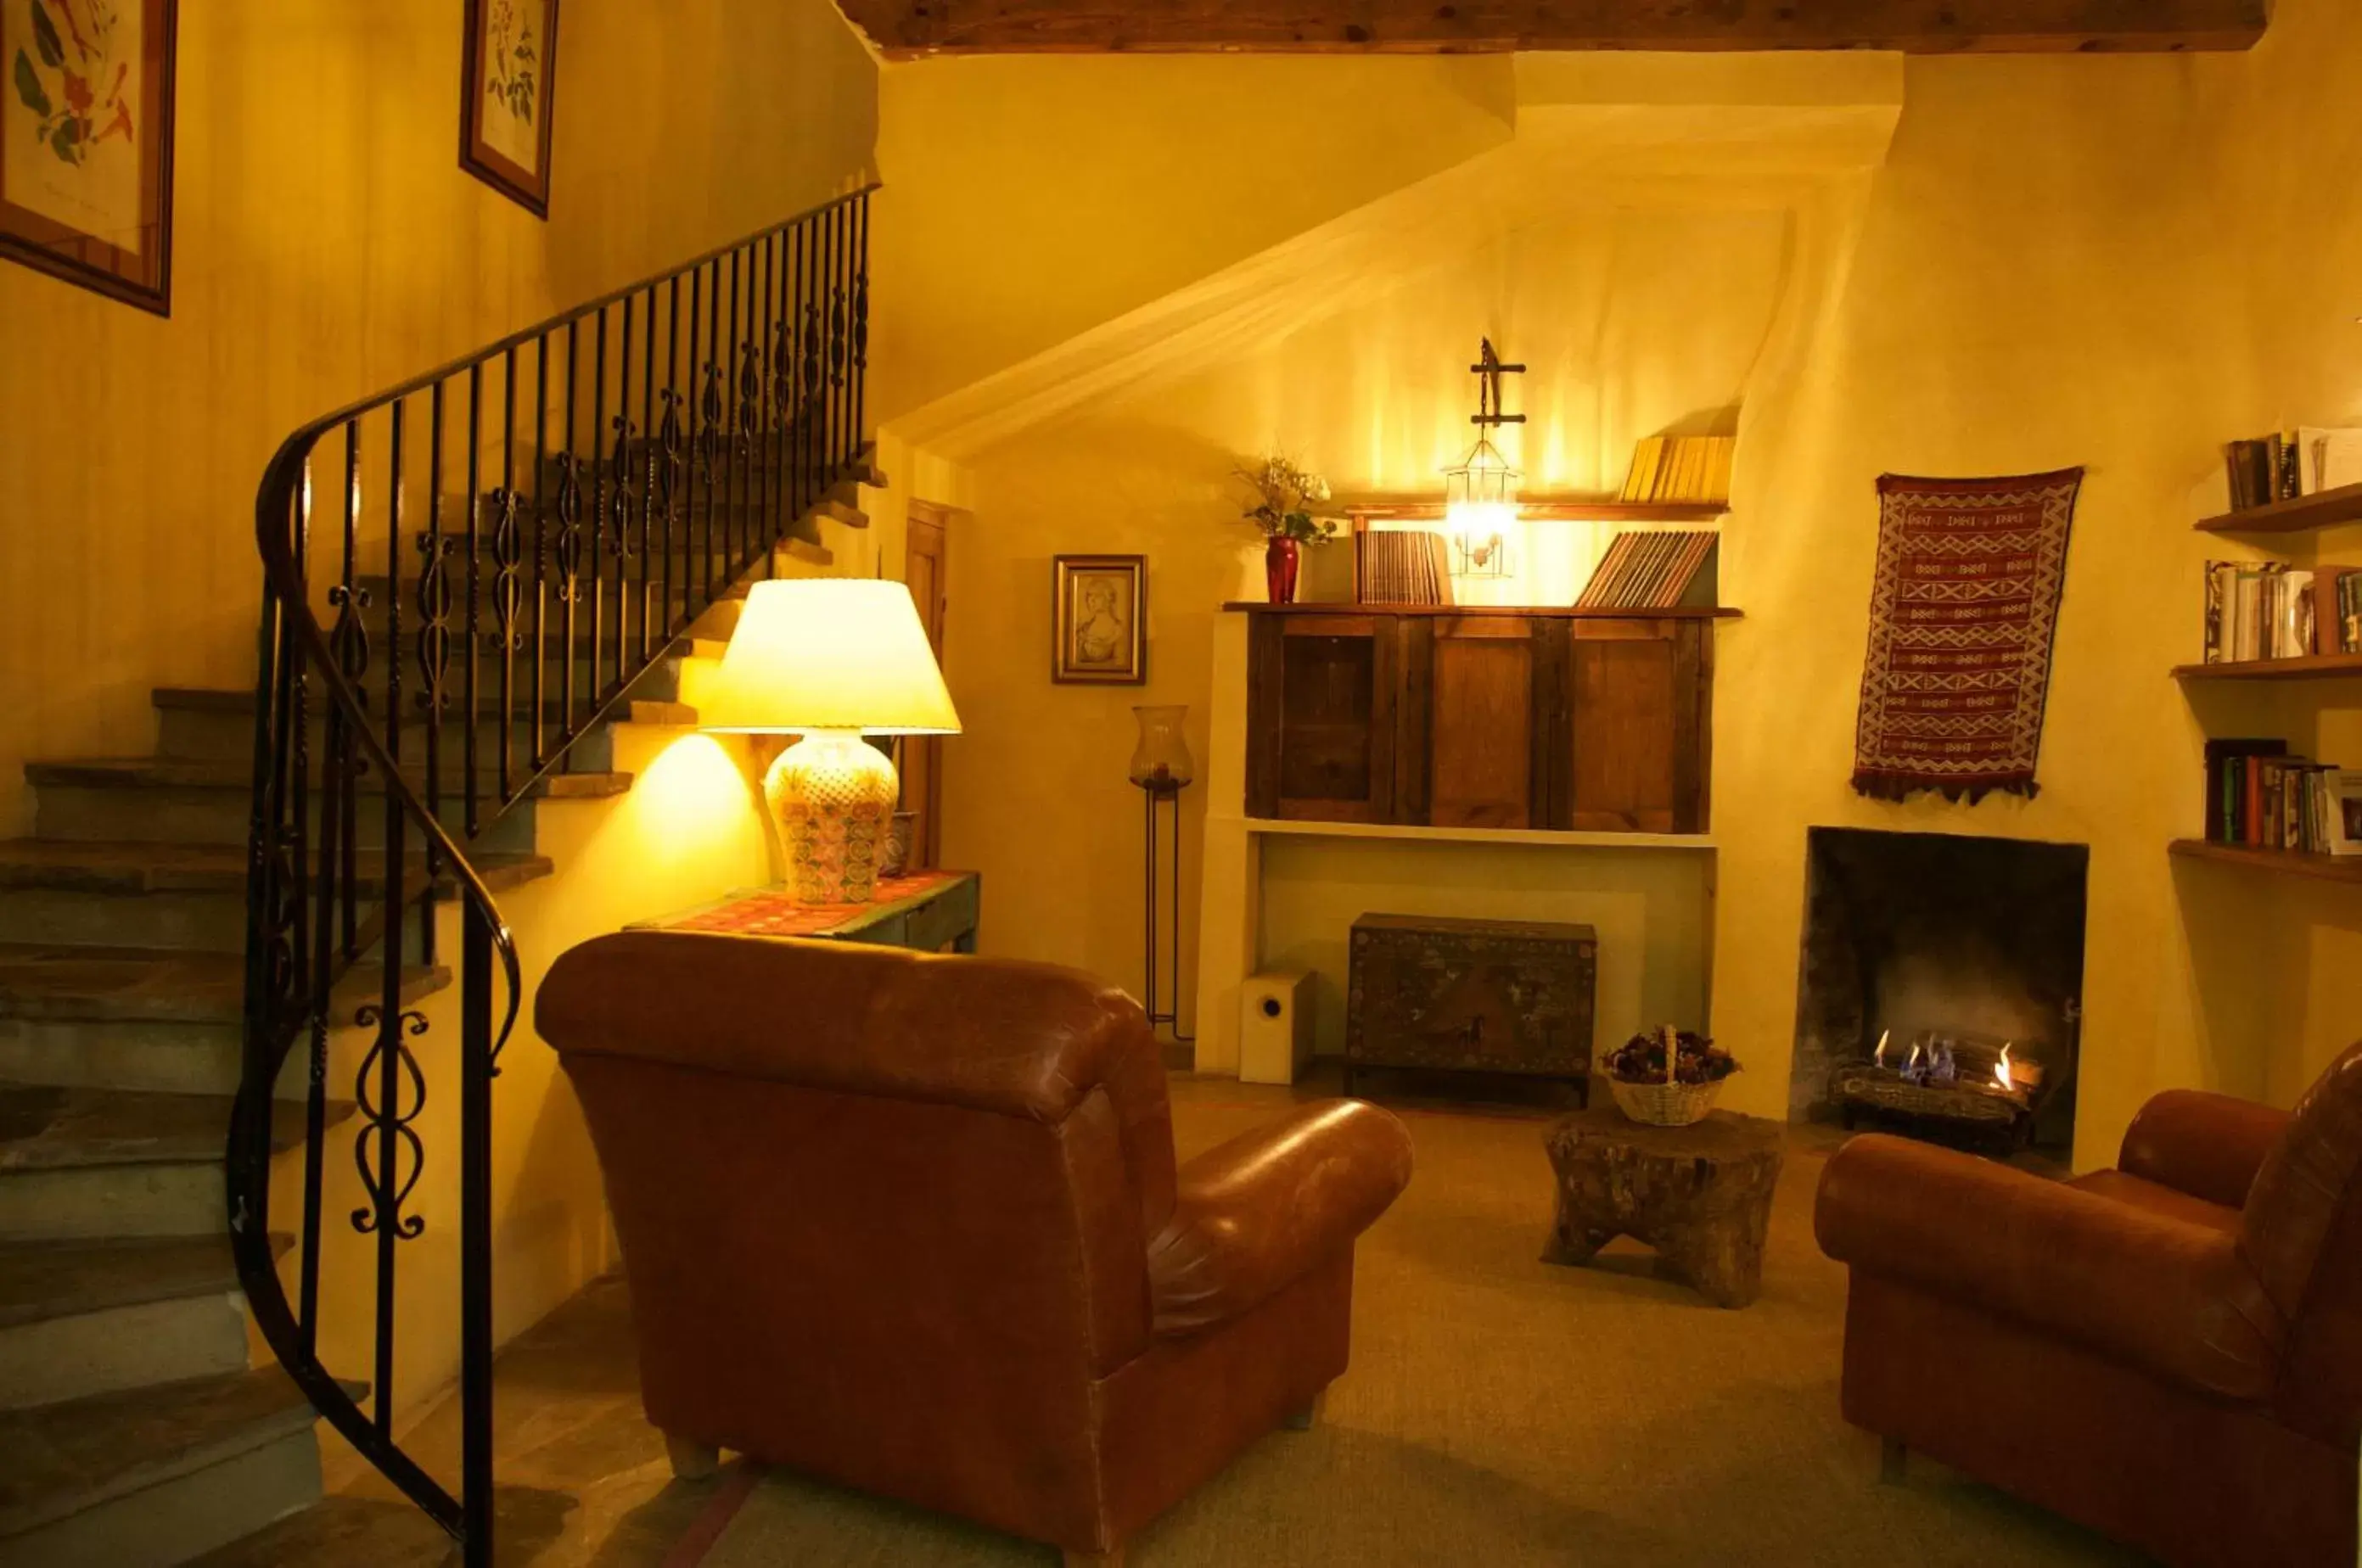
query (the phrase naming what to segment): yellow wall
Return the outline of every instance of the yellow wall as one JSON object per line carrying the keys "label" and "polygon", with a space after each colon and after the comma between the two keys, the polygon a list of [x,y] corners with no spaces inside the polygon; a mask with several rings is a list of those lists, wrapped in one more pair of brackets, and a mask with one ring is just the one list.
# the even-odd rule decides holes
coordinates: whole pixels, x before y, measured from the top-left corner
{"label": "yellow wall", "polygon": [[1065,60],[1023,57],[927,60],[889,68],[882,76],[877,239],[876,409],[888,420],[1507,137],[1511,72],[1506,56],[1437,59],[1138,56]]}
{"label": "yellow wall", "polygon": [[253,540],[253,493],[270,450],[297,423],[579,302],[822,201],[867,175],[877,126],[877,67],[824,0],[736,0],[691,5],[581,5],[566,9],[558,39],[552,218],[545,224],[457,168],[461,0],[262,0],[181,7],[172,317],[164,321],[16,266],[0,263],[0,658],[8,673],[13,711],[0,732],[0,817],[28,820],[18,765],[27,759],[145,752],[152,737],[151,686],[248,682],[259,572]]}
{"label": "yellow wall", "polygon": [[[2191,655],[2202,541],[2187,527],[2219,489],[2219,443],[2253,426],[2353,418],[2356,220],[2333,195],[2362,170],[2335,69],[2362,41],[2329,0],[2286,0],[2272,40],[2254,57],[1911,60],[1893,146],[1876,174],[1795,202],[1786,266],[1818,268],[1824,292],[1794,304],[1745,380],[1740,466],[1722,584],[1748,618],[1722,633],[1716,725],[1714,1025],[1750,1066],[1730,1094],[1738,1109],[1783,1113],[1794,1012],[1806,828],[1823,824],[2070,839],[2092,848],[2081,1165],[2104,1164],[2138,1102],[2159,1086],[2195,1082],[2286,1101],[2362,1019],[2336,985],[2362,922],[2338,899],[2168,865],[2166,840],[2196,830],[2201,738],[2256,723],[2256,707],[2194,713],[2165,673]],[[1524,394],[1531,406],[1595,407],[1604,330],[1628,367],[1694,338],[1648,317],[1588,326],[1558,306],[1591,245],[1583,225],[1551,243],[1533,213],[1526,263],[1493,249],[1489,223],[1459,267],[1407,269],[1393,290],[1326,318],[1291,299],[1217,367],[1156,377],[973,456],[978,519],[955,565],[951,660],[970,730],[950,752],[949,854],[988,872],[987,943],[1138,976],[1139,802],[1121,779],[1132,701],[1188,701],[1202,738],[1216,601],[1238,591],[1242,565],[1225,475],[1232,453],[1276,444],[1343,479],[1385,479],[1429,462],[1422,412],[1466,397],[1461,343],[1513,322],[1506,351],[1538,363]],[[2091,469],[2070,562],[2037,800],[1873,803],[1848,788],[1876,523],[1876,476],[2016,473],[2077,464]],[[1047,556],[1059,550],[1142,550],[1152,557],[1151,685],[1140,692],[1054,688],[1047,682]],[[1215,100],[1232,60],[1164,61],[1198,88],[1117,104],[1097,137],[1109,146],[1188,144],[1191,103]],[[1557,464],[1573,483],[1614,478],[1646,414],[1562,422]],[[999,258],[973,252],[907,276],[905,307],[941,320]],[[1112,62],[1032,61],[1022,101],[1054,100]],[[1246,161],[1218,142],[1169,181],[1186,195],[1238,174]],[[1090,249],[1061,256],[1054,285],[1116,304]],[[1710,283],[1733,247],[1701,248],[1658,265]],[[2275,164],[2267,202],[2234,204],[2239,171]],[[935,168],[911,160],[899,201],[922,207]],[[925,72],[888,71],[889,105],[923,93]],[[2276,902],[2292,958],[2262,962]],[[1294,183],[1339,188],[1333,170],[1287,163]],[[1656,62],[1600,60],[1589,71],[1658,71]]]}

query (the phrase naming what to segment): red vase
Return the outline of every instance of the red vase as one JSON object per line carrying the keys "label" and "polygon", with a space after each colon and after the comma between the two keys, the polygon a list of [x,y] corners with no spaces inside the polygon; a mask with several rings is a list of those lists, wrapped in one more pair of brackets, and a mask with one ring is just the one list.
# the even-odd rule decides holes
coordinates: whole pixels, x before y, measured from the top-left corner
{"label": "red vase", "polygon": [[1267,596],[1269,602],[1277,605],[1286,605],[1295,603],[1300,558],[1300,546],[1297,540],[1283,536],[1272,536],[1267,540],[1265,556]]}

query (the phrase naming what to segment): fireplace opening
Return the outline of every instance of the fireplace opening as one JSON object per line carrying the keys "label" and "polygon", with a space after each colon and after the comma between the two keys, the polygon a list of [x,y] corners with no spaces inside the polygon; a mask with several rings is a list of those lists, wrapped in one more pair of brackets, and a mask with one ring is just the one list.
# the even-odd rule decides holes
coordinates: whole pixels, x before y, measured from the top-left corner
{"label": "fireplace opening", "polygon": [[1790,1119],[1896,1132],[2003,1157],[2029,1149],[2063,1158],[2072,1150],[2089,861],[2087,847],[1975,837],[1813,828],[1808,833],[1808,878]]}

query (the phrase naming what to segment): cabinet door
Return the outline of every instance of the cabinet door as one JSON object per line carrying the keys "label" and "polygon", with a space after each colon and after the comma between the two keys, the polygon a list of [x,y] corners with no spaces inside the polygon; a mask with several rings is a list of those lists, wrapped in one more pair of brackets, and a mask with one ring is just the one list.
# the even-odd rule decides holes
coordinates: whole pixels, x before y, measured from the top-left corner
{"label": "cabinet door", "polygon": [[1402,820],[1443,827],[1523,828],[1545,825],[1548,782],[1547,748],[1553,674],[1551,622],[1527,617],[1464,616],[1407,620],[1404,631],[1405,676],[1398,803]]}
{"label": "cabinet door", "polygon": [[1248,810],[1253,816],[1292,819],[1384,822],[1394,819],[1397,629],[1394,618],[1360,615],[1259,615],[1253,635],[1249,729]]}
{"label": "cabinet door", "polygon": [[1569,653],[1566,758],[1569,807],[1563,824],[1576,830],[1697,833],[1706,831],[1711,627],[1699,621],[1578,620],[1573,623]]}

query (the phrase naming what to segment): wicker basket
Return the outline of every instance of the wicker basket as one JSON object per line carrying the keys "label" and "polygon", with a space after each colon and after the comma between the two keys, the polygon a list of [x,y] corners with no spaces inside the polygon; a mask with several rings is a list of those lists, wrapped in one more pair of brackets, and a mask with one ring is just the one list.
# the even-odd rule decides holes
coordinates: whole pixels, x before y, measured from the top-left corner
{"label": "wicker basket", "polygon": [[1722,1080],[1699,1083],[1653,1081],[1634,1083],[1609,1077],[1608,1080],[1617,1106],[1627,1117],[1646,1124],[1672,1127],[1688,1126],[1703,1120],[1713,1111],[1722,1087]]}

